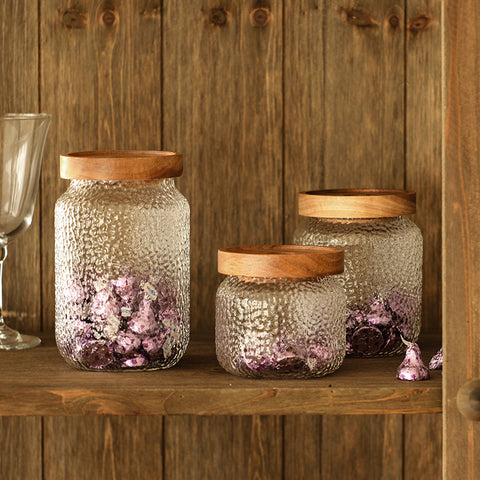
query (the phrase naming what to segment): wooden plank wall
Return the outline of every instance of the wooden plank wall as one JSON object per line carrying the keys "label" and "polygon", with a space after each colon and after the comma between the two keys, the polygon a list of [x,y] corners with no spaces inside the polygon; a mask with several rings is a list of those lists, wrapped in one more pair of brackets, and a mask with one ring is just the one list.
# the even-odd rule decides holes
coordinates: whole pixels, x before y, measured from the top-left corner
{"label": "wooden plank wall", "polygon": [[[345,186],[410,188],[417,190],[419,211],[415,218],[425,236],[424,331],[440,332],[441,132],[441,0],[433,0],[219,0],[76,0],[5,0],[0,7],[0,111],[44,111],[54,115],[46,147],[40,192],[33,227],[13,245],[5,267],[5,308],[21,319],[16,323],[25,330],[53,329],[53,204],[67,186],[58,177],[58,155],[66,151],[107,148],[164,148],[184,152],[185,176],[177,183],[192,205],[192,332],[213,331],[214,292],[220,279],[215,271],[215,250],[227,244],[290,241],[296,222],[296,193],[302,189]],[[387,479],[440,478],[441,463],[441,415],[414,416],[157,417],[125,418],[110,417],[5,419],[0,422],[0,475],[1,479],[109,478],[238,478],[279,479],[383,478]],[[21,463],[24,473],[13,468]]]}
{"label": "wooden plank wall", "polygon": [[[470,0],[460,3],[449,0],[445,3],[446,76],[445,80],[447,107],[445,118],[445,147],[444,174],[446,179],[444,195],[444,297],[445,377],[443,393],[444,413],[444,480],[465,479],[472,480],[480,477],[480,424],[461,415],[457,405],[457,393],[464,384],[480,377],[480,333],[478,315],[480,309],[479,296],[480,279],[477,252],[479,247],[480,221],[479,156],[480,144],[477,132],[480,121],[480,93],[478,87],[478,71],[480,67],[479,35],[480,19],[477,3]],[[464,402],[476,410],[475,399],[479,396],[472,392]]]}

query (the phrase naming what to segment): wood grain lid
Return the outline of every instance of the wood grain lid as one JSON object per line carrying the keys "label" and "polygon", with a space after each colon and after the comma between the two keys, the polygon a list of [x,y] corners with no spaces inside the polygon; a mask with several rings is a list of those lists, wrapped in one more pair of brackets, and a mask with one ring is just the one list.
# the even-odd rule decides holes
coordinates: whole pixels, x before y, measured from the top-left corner
{"label": "wood grain lid", "polygon": [[344,269],[344,252],[342,248],[290,245],[255,245],[251,246],[237,246],[218,249],[218,271],[223,274],[237,276],[273,278],[308,278],[342,273]]}
{"label": "wood grain lid", "polygon": [[389,189],[333,189],[331,190],[324,190],[301,192],[299,196],[299,214],[303,216],[325,218],[349,218],[353,219],[394,217],[413,214],[416,210],[416,193],[412,191]]}
{"label": "wood grain lid", "polygon": [[175,177],[181,176],[183,171],[183,159],[182,154],[168,151],[128,150],[113,150],[109,151],[92,151],[69,153],[60,156],[60,178],[83,180],[145,180]]}

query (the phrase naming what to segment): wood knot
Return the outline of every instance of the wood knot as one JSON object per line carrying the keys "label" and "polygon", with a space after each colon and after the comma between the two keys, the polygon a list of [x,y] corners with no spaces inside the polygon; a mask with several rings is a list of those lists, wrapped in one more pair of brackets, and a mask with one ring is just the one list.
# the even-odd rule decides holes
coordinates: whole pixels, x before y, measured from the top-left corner
{"label": "wood knot", "polygon": [[407,25],[407,29],[413,33],[419,33],[429,28],[432,22],[432,18],[426,14],[420,14],[420,15],[413,17],[409,19]]}
{"label": "wood knot", "polygon": [[70,8],[65,10],[62,15],[62,22],[64,26],[68,29],[81,29],[86,28],[87,24],[87,14],[77,9]]}
{"label": "wood knot", "polygon": [[217,8],[212,8],[210,9],[209,18],[210,23],[215,26],[219,26],[221,27],[226,25],[228,20],[228,12],[222,7],[215,7]]}
{"label": "wood knot", "polygon": [[387,20],[391,28],[396,29],[398,28],[400,24],[400,20],[398,16],[398,15],[393,14],[389,16]]}
{"label": "wood knot", "polygon": [[378,26],[378,22],[369,14],[363,10],[359,8],[355,7],[349,7],[347,8],[342,8],[342,12],[344,17],[344,20],[348,23],[355,26],[365,28],[374,27]]}
{"label": "wood knot", "polygon": [[107,9],[101,14],[100,18],[101,24],[105,27],[110,28],[116,25],[118,21],[118,13],[114,10]]}
{"label": "wood knot", "polygon": [[265,27],[271,20],[271,13],[269,9],[261,7],[262,8],[256,8],[252,10],[249,16],[250,22],[253,27]]}

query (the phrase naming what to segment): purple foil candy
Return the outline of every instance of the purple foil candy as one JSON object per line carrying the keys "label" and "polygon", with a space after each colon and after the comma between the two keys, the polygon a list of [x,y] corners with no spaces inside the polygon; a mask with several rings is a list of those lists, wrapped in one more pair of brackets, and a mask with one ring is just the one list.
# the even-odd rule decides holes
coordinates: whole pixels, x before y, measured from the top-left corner
{"label": "purple foil candy", "polygon": [[333,358],[332,350],[327,347],[322,345],[312,345],[308,348],[307,357],[307,365],[309,369],[315,371],[320,370],[330,364]]}
{"label": "purple foil candy", "polygon": [[144,366],[148,364],[148,360],[142,355],[136,355],[136,356],[132,358],[126,359],[123,361],[122,365],[126,367],[140,367]]}
{"label": "purple foil candy", "polygon": [[397,378],[401,380],[415,381],[426,380],[430,378],[429,372],[422,360],[420,349],[416,343],[411,343],[407,348],[405,357],[403,361],[397,369]]}
{"label": "purple foil candy", "polygon": [[433,356],[429,363],[429,369],[434,370],[442,370],[443,368],[443,347],[441,347],[437,353]]}
{"label": "purple foil candy", "polygon": [[80,282],[72,281],[72,283],[66,288],[65,292],[65,296],[67,300],[78,304],[82,304],[86,297],[86,294]]}
{"label": "purple foil candy", "polygon": [[403,290],[392,290],[388,295],[388,304],[393,313],[398,316],[402,320],[406,320],[410,319],[413,315],[418,303],[417,299],[411,294]]}
{"label": "purple foil candy", "polygon": [[365,316],[363,312],[359,309],[353,309],[355,310],[351,310],[347,318],[346,325],[347,331],[353,331],[365,323]]}
{"label": "purple foil candy", "polygon": [[163,324],[167,327],[174,327],[178,325],[180,321],[180,317],[178,312],[177,310],[172,308],[167,308],[169,309],[166,309],[161,313],[162,319]]}
{"label": "purple foil candy", "polygon": [[109,365],[114,359],[113,352],[111,348],[102,341],[91,341],[86,343],[83,347],[81,352],[82,362],[89,367],[94,368],[100,369],[105,367]]}
{"label": "purple foil candy", "polygon": [[378,326],[388,326],[392,324],[392,318],[391,314],[387,309],[385,302],[382,299],[378,298],[371,303],[369,312],[367,313],[365,317],[368,324]]}
{"label": "purple foil candy", "polygon": [[157,336],[147,337],[142,340],[142,345],[146,352],[150,355],[157,355],[163,347],[163,346],[168,335],[168,330],[166,330],[158,334]]}
{"label": "purple foil candy", "polygon": [[157,327],[157,324],[155,320],[155,316],[152,304],[151,302],[144,300],[143,299],[139,306],[139,310],[131,315],[131,320],[127,323],[131,331],[137,333],[137,334],[148,335],[154,332]]}
{"label": "purple foil candy", "polygon": [[107,317],[111,314],[116,315],[120,315],[120,305],[118,301],[112,294],[109,290],[103,289],[94,296],[92,301],[91,310],[92,314],[99,316]]}
{"label": "purple foil candy", "polygon": [[305,366],[305,360],[300,356],[293,349],[289,349],[278,353],[274,361],[275,369],[283,371],[295,371],[303,369]]}
{"label": "purple foil candy", "polygon": [[117,353],[128,355],[136,351],[140,347],[141,341],[136,335],[129,332],[125,332],[121,331],[118,334],[115,340],[114,348]]}
{"label": "purple foil candy", "polygon": [[176,306],[176,298],[164,283],[155,281],[149,277],[130,274],[126,274],[114,280],[99,278],[88,281],[85,287],[80,281],[73,279],[64,293],[69,304],[68,318],[71,335],[71,349],[87,367],[98,369],[104,368],[133,367],[142,367],[163,358],[168,358],[175,353],[180,331],[181,316]]}
{"label": "purple foil candy", "polygon": [[365,355],[378,353],[382,347],[384,343],[384,339],[381,331],[377,327],[373,326],[365,326],[356,330],[352,336],[350,340],[352,346],[354,351]]}
{"label": "purple foil candy", "polygon": [[124,297],[136,296],[138,293],[137,277],[133,276],[122,276],[117,279],[112,281],[114,287],[116,292],[119,296]]}

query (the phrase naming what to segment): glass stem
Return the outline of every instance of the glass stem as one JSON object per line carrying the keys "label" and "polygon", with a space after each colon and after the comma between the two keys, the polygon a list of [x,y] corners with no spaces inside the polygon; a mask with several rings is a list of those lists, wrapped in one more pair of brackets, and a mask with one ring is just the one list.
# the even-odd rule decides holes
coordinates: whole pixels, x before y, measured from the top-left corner
{"label": "glass stem", "polygon": [[3,312],[3,263],[7,256],[7,246],[5,245],[0,247],[0,327],[4,326],[5,322],[4,323]]}

